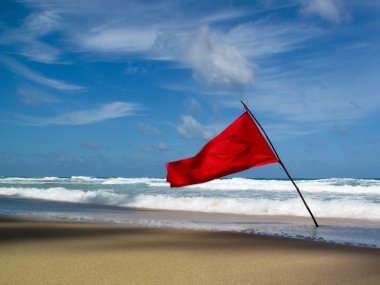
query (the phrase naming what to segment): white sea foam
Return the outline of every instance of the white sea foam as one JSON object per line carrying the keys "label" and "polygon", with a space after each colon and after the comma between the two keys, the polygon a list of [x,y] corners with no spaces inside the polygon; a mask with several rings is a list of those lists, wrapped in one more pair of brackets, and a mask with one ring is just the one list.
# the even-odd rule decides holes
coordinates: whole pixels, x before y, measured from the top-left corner
{"label": "white sea foam", "polygon": [[[166,195],[153,195],[141,194],[133,195],[127,192],[123,193],[108,189],[82,190],[77,189],[71,190],[61,187],[53,187],[45,189],[35,188],[0,187],[0,195],[12,196],[36,199],[83,203],[93,203],[109,205],[115,205],[144,208],[195,211],[204,212],[227,213],[254,215],[283,215],[308,216],[308,214],[299,198],[283,200],[273,199],[273,197],[262,198],[210,197],[177,197]],[[380,204],[375,202],[363,201],[344,199],[325,201],[313,199],[308,199],[309,205],[317,217],[333,217],[350,218],[373,219],[380,219]]]}
{"label": "white sea foam", "polygon": [[[350,194],[380,194],[380,181],[372,179],[333,178],[331,179],[307,180],[298,180],[297,183],[303,192],[332,192]],[[294,191],[294,187],[290,181],[286,180],[264,180],[241,178],[232,178],[228,179],[218,179],[204,183],[184,187],[190,189],[215,190],[229,190],[227,191],[240,190],[247,191],[251,190],[260,191],[260,190],[267,191]],[[105,179],[101,183],[105,185],[120,185],[145,184],[150,187],[169,187],[169,185],[165,179],[153,178],[125,178],[120,177]]]}
{"label": "white sea foam", "polygon": [[117,178],[113,178],[105,179],[102,183],[102,184],[107,185],[121,185],[126,184],[124,185],[135,184],[146,184],[150,186],[168,186],[169,184],[165,182],[165,180],[164,179],[154,178],[125,178],[119,177]]}
{"label": "white sea foam", "polygon": [[[380,194],[380,180],[370,179],[334,178],[328,179],[306,180],[297,180],[297,183],[302,192],[308,192],[321,193],[328,192],[333,192],[339,194]],[[155,178],[125,178],[121,177],[113,178],[100,178],[84,176],[73,176],[69,178],[50,177],[36,178],[10,177],[0,178],[0,183],[35,184],[43,182],[65,182],[85,183],[109,185],[123,185],[144,184],[149,187],[170,187],[165,179]],[[229,179],[218,179],[205,183],[188,186],[184,189],[216,190],[235,191],[233,190],[244,191],[254,190],[257,191],[294,191],[294,187],[290,181],[286,180],[267,180],[240,178],[231,178]]]}
{"label": "white sea foam", "polygon": [[[354,179],[336,179],[303,180],[299,180],[296,182],[301,191],[310,192],[332,192],[350,194],[380,194],[380,180]],[[232,178],[230,179],[218,179],[206,183],[188,186],[185,188],[202,189],[229,190],[240,190],[287,191],[294,191],[294,187],[290,181],[284,180],[261,180],[241,178]]]}
{"label": "white sea foam", "polygon": [[[298,223],[244,223],[252,217],[242,217],[241,222],[236,222],[236,216],[223,216],[222,221],[216,221],[200,212],[208,212],[253,215],[285,215],[310,217],[290,182],[286,180],[266,180],[239,178],[219,179],[206,183],[181,188],[171,189],[165,179],[153,178],[100,178],[84,176],[74,176],[69,178],[49,177],[34,178],[16,177],[0,177],[0,214],[11,214],[40,215],[62,220],[89,221],[119,223],[132,223],[132,225],[175,227],[228,230],[270,234],[329,240],[336,242],[356,244],[379,247],[380,199],[380,179],[360,179],[338,178],[311,180],[296,180],[317,220],[322,217],[336,218],[357,219],[357,223],[349,227],[336,225],[336,219],[328,219],[333,221],[330,227],[326,225],[326,219],[317,231],[310,225],[303,226]],[[159,209],[195,211],[196,220],[193,215],[169,215],[165,212],[155,211],[120,211],[104,205],[113,205],[129,207]],[[52,204],[45,201],[37,201],[28,204],[24,199],[36,199],[78,203],[94,203],[98,205]],[[375,225],[367,228],[368,224]],[[21,200],[16,197],[25,198]]]}
{"label": "white sea foam", "polygon": [[93,177],[85,176],[71,176],[70,179],[73,180],[89,180],[93,179]]}
{"label": "white sea foam", "polygon": [[[278,201],[266,199],[221,198],[189,197],[183,197],[177,198],[160,195],[139,195],[134,201],[124,205],[131,207],[176,210],[221,213],[227,213],[253,215],[281,215],[304,216],[310,216],[302,203],[301,199],[291,199],[284,201]],[[380,204],[349,200],[333,201],[308,200],[309,204],[316,216],[321,217],[356,218],[369,219],[380,219]]]}
{"label": "white sea foam", "polygon": [[31,183],[35,182],[38,183],[46,181],[59,181],[65,178],[53,177],[40,177],[36,178],[22,177],[5,177],[0,179],[0,183],[2,182],[11,183],[9,182],[19,183],[23,183],[23,182],[27,183]]}
{"label": "white sea foam", "polygon": [[122,195],[114,193],[113,191],[107,190],[84,191],[82,190],[69,190],[65,188],[61,187],[54,187],[45,189],[33,188],[19,188],[11,187],[9,188],[0,188],[0,195],[15,196],[19,197],[28,198],[48,200],[68,202],[86,203],[111,204],[115,204],[116,205],[127,201],[127,195]]}
{"label": "white sea foam", "polygon": [[90,177],[88,176],[71,176],[70,178],[70,182],[80,183],[87,184],[92,184],[99,183],[99,184],[107,180],[107,178]]}

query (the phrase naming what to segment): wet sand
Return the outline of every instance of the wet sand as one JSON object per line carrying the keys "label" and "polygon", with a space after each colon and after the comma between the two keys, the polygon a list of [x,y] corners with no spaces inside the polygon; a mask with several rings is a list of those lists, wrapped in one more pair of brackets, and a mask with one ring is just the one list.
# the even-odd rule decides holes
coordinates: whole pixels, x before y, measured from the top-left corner
{"label": "wet sand", "polygon": [[168,229],[133,228],[107,225],[40,221],[26,221],[4,218],[0,218],[0,284],[190,284],[380,284],[380,250],[322,243],[300,240],[230,233]]}

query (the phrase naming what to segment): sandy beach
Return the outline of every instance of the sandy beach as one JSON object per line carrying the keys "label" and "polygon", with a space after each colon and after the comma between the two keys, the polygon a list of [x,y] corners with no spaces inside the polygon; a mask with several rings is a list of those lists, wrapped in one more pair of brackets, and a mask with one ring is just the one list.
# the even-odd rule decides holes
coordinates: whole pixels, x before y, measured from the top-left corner
{"label": "sandy beach", "polygon": [[39,221],[26,221],[2,218],[0,224],[0,284],[7,284],[380,284],[380,250],[281,238],[229,233],[167,229],[132,228],[108,225]]}

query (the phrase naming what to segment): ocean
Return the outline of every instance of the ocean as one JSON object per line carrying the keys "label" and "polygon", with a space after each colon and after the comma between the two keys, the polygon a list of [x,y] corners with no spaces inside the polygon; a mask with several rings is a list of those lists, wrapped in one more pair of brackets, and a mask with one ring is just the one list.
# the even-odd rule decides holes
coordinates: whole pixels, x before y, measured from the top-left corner
{"label": "ocean", "polygon": [[24,218],[101,223],[116,224],[137,227],[168,227],[237,232],[252,234],[272,235],[311,240],[380,248],[380,179],[333,178],[329,179],[301,179],[295,180],[321,227],[316,228],[300,198],[290,181],[281,179],[260,179],[238,178],[219,179],[201,184],[179,188],[170,188],[164,178],[102,178],[78,176],[64,178],[56,177],[26,178],[22,177],[0,177],[0,215],[14,216]]}

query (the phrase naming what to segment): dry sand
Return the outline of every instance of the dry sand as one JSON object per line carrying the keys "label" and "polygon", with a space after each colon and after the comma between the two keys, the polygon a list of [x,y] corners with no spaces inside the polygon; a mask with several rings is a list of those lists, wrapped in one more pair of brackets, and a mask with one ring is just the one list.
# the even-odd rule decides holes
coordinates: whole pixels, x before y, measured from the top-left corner
{"label": "dry sand", "polygon": [[2,218],[0,222],[0,284],[179,284],[366,284],[380,284],[380,250],[343,246],[282,238],[227,233],[166,229],[146,229],[101,225],[55,222],[20,221]]}

